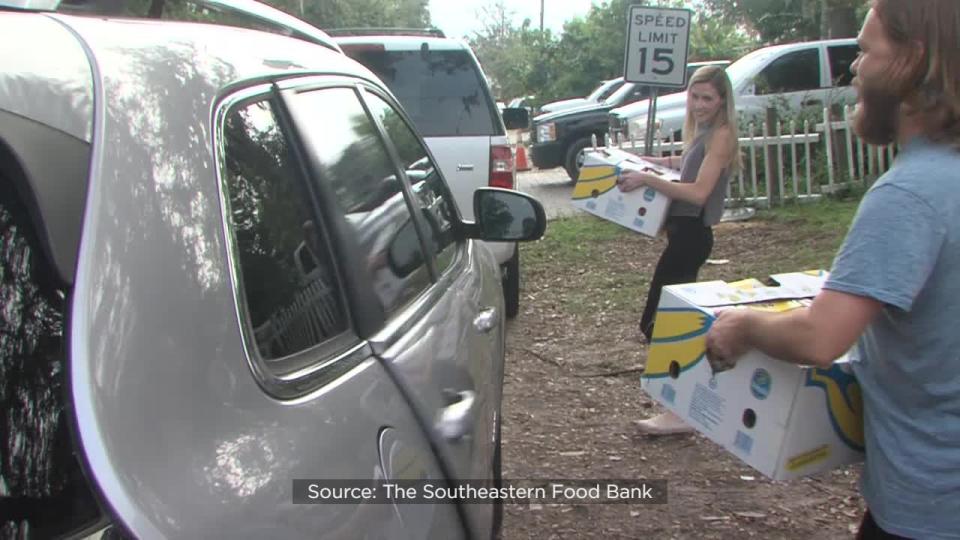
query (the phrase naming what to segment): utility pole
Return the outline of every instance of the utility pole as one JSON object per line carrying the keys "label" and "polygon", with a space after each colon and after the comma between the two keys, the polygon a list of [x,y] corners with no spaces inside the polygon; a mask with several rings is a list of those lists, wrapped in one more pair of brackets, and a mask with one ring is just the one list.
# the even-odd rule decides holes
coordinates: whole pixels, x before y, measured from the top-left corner
{"label": "utility pole", "polygon": [[541,0],[540,3],[541,4],[540,9],[540,32],[543,33],[544,29],[544,0]]}

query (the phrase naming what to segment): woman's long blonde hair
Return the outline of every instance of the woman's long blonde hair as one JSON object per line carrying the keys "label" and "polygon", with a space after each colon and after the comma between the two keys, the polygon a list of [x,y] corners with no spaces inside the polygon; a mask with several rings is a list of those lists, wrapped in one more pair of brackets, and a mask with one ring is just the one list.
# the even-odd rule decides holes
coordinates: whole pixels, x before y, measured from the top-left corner
{"label": "woman's long blonde hair", "polygon": [[[734,146],[731,162],[726,169],[732,174],[739,172],[741,164],[739,141],[739,133],[732,85],[724,68],[717,66],[705,66],[698,69],[691,77],[688,87],[688,91],[694,84],[707,83],[713,87],[723,101],[723,106],[718,112],[714,126],[729,126],[734,138]],[[685,149],[689,148],[697,134],[697,124],[694,118],[692,109],[688,106],[682,135]]]}

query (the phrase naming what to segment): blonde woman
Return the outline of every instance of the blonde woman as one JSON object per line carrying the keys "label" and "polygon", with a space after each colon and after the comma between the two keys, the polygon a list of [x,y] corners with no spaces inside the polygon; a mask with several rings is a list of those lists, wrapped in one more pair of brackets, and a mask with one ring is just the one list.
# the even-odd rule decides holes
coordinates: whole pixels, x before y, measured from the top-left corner
{"label": "blonde woman", "polygon": [[[723,212],[725,195],[730,175],[739,169],[739,150],[735,109],[731,83],[723,67],[707,66],[695,71],[688,86],[686,119],[683,131],[684,150],[681,156],[653,157],[646,159],[660,165],[680,170],[681,181],[676,183],[663,180],[651,174],[630,171],[624,173],[618,181],[620,189],[625,192],[648,186],[673,199],[665,227],[668,243],[659,260],[653,276],[639,328],[649,343],[653,334],[654,318],[663,286],[696,281],[700,269],[709,256],[713,246],[712,226],[718,223]],[[693,430],[670,412],[636,423],[642,432],[656,435],[688,432]]]}

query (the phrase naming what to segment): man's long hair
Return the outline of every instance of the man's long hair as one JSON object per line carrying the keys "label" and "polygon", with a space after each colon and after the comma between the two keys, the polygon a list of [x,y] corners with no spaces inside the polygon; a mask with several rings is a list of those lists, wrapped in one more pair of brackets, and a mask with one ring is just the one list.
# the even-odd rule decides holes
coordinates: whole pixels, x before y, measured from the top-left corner
{"label": "man's long hair", "polygon": [[931,139],[960,149],[960,56],[957,52],[960,48],[960,0],[873,0],[873,9],[883,24],[888,37],[899,50],[898,57],[890,77],[895,81],[895,91],[901,98],[907,114],[916,115],[922,126],[925,135]]}

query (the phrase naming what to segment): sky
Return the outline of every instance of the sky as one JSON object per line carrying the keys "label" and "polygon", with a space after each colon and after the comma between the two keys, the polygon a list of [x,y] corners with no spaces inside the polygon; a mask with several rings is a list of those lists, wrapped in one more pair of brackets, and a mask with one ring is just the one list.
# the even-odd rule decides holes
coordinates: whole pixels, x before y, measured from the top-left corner
{"label": "sky", "polygon": [[[481,31],[483,27],[482,8],[492,5],[495,0],[430,0],[430,11],[432,23],[450,37],[472,36],[475,31]],[[544,8],[544,27],[551,30],[556,35],[560,33],[565,22],[575,17],[585,18],[594,0],[543,0]],[[541,0],[502,0],[508,14],[512,13],[514,26],[519,26],[525,18],[530,18],[532,28],[539,28]]]}

